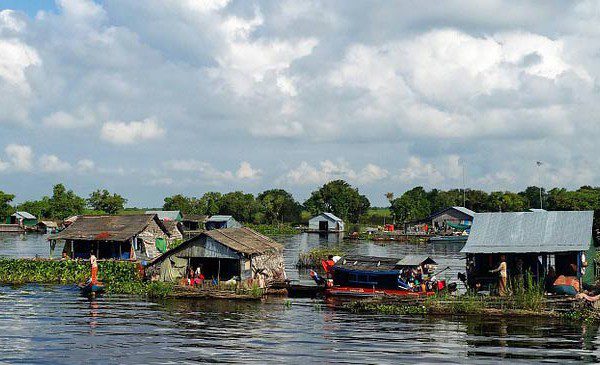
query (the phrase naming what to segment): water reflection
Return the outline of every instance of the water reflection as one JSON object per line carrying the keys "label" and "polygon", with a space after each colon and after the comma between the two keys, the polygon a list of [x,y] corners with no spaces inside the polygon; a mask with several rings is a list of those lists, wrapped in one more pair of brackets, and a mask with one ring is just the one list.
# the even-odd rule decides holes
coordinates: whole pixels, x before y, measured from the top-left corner
{"label": "water reflection", "polygon": [[[170,300],[152,301],[124,296],[108,296],[91,299],[81,297],[76,286],[49,286],[25,285],[14,287],[0,286],[0,342],[0,362],[15,363],[182,363],[205,362],[260,363],[422,363],[447,362],[451,363],[536,362],[598,362],[598,326],[543,318],[467,317],[421,317],[358,315],[326,307],[320,300],[294,299],[290,308],[282,299],[274,298],[261,303],[251,302]],[[334,237],[304,234],[279,238],[285,246],[286,263],[289,274],[303,280],[303,274],[294,269],[298,253],[317,246],[343,245],[353,253],[401,256],[407,253],[421,252],[431,255],[443,265],[451,266],[450,275],[463,268],[459,244],[415,245],[400,243],[377,245],[370,242],[345,243]],[[13,255],[26,246],[26,252],[41,255],[48,252],[48,245],[43,236],[29,235],[23,240],[0,240],[0,254]]]}

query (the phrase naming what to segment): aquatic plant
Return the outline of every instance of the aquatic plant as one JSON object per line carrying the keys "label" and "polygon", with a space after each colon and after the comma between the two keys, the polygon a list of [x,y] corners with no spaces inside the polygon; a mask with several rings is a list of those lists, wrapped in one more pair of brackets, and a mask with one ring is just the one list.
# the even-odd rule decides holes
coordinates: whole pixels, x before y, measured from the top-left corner
{"label": "aquatic plant", "polygon": [[296,228],[289,224],[247,224],[248,227],[262,234],[270,237],[274,237],[284,235],[292,235],[300,233],[300,230]]}
{"label": "aquatic plant", "polygon": [[298,261],[296,265],[299,268],[306,268],[319,269],[322,267],[321,260],[327,259],[328,255],[339,256],[343,256],[345,253],[341,248],[337,247],[333,247],[329,248],[314,248],[306,252],[300,253]]}

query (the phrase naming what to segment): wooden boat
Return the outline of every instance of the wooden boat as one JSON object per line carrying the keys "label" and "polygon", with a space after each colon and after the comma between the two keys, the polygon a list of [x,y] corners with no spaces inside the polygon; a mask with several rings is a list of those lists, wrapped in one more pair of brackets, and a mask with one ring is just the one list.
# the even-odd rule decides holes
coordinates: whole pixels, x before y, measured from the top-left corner
{"label": "wooden boat", "polygon": [[93,284],[90,282],[86,283],[83,283],[78,285],[83,295],[92,295],[99,294],[103,292],[104,292],[105,287],[103,283],[99,282]]}
{"label": "wooden boat", "polygon": [[[346,256],[337,261],[332,267],[327,269],[332,277],[325,289],[326,296],[372,297],[377,296],[413,296],[417,297],[434,295],[438,291],[445,288],[445,281],[438,281],[430,275],[437,266],[436,262],[428,256],[416,255],[408,255],[401,259],[366,256]],[[420,273],[414,278],[415,271]],[[320,282],[326,282],[320,277]],[[315,277],[315,281],[319,282]]]}
{"label": "wooden boat", "polygon": [[466,235],[460,235],[456,236],[438,236],[430,237],[429,240],[430,243],[466,243],[468,236]]}

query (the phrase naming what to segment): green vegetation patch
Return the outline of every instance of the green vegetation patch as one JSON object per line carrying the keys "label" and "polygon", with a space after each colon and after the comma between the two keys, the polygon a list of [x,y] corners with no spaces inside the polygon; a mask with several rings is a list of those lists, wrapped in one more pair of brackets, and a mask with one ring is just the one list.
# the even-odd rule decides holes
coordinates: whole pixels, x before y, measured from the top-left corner
{"label": "green vegetation patch", "polygon": [[306,268],[317,269],[322,267],[321,260],[327,259],[328,255],[338,256],[342,256],[345,254],[344,250],[339,247],[333,247],[329,248],[314,248],[307,252],[300,253],[298,261],[296,266],[299,268]]}

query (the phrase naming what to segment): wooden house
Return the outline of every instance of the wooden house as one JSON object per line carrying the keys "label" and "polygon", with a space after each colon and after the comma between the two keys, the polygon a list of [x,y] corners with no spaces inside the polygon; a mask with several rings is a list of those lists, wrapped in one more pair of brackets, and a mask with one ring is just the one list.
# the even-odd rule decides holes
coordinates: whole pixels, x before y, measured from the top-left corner
{"label": "wooden house", "polygon": [[184,242],[175,248],[168,251],[150,263],[146,269],[146,274],[156,280],[172,282],[178,282],[184,277],[189,269],[195,270],[199,267],[206,280],[226,281],[234,278],[240,281],[255,283],[262,287],[268,286],[272,282],[286,279],[283,255],[283,246],[273,240],[246,227],[232,228],[208,230]]}
{"label": "wooden house", "polygon": [[344,232],[344,224],[343,220],[331,213],[325,212],[313,217],[309,221],[309,231],[314,232]]}
{"label": "wooden house", "polygon": [[91,253],[95,254],[98,259],[120,259],[124,260],[137,259],[148,260],[160,255],[156,247],[161,247],[165,250],[170,237],[162,221],[156,215],[140,214],[138,215],[108,216],[81,216],[66,228],[57,234],[49,237],[51,244],[51,249],[57,240],[65,241],[63,254],[71,258],[80,258],[85,259],[89,258]]}
{"label": "wooden house", "polygon": [[523,275],[528,272],[537,280],[544,278],[551,268],[557,276],[561,275],[578,278],[582,283],[591,284],[595,282],[595,265],[594,261],[596,249],[592,239],[593,211],[538,211],[534,212],[490,213],[476,213],[468,239],[462,251],[466,256],[467,279],[470,286],[488,287],[497,281],[497,275],[489,272],[500,264],[501,256],[505,256],[509,278]]}

